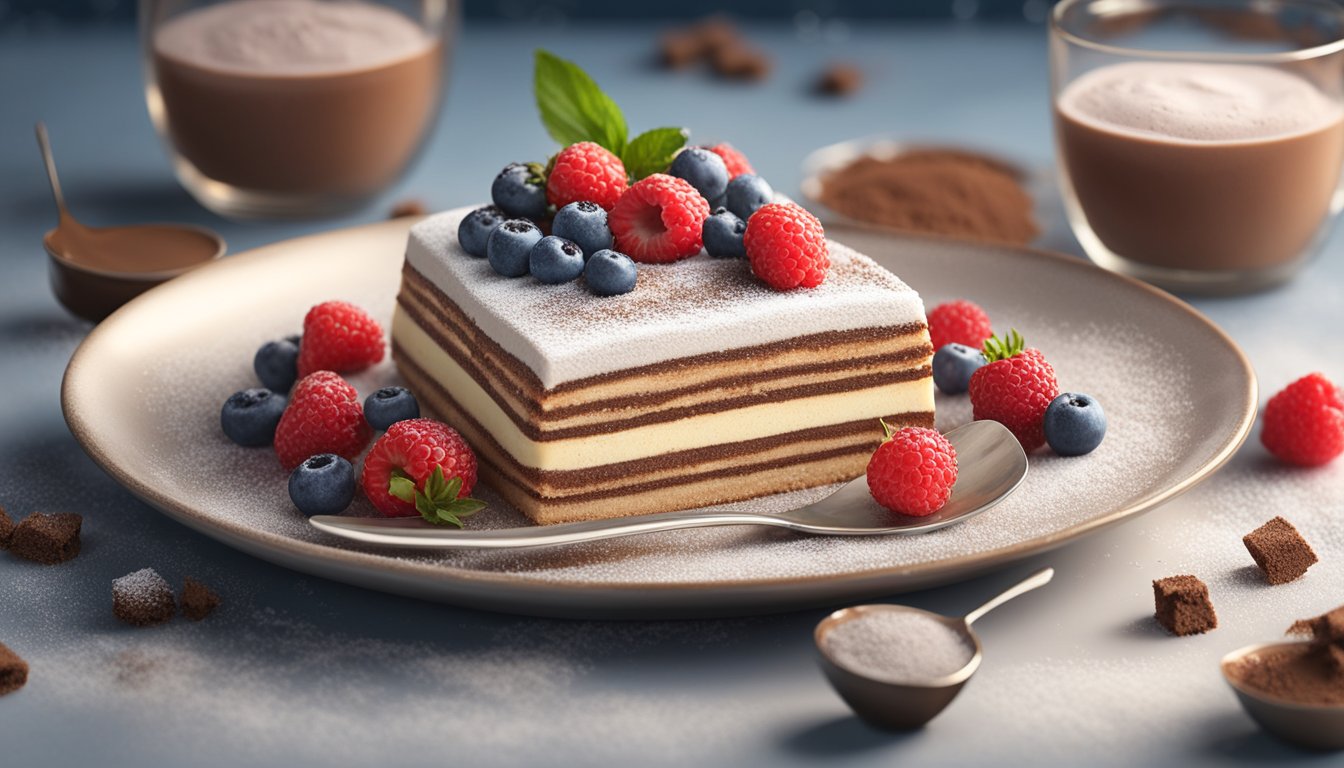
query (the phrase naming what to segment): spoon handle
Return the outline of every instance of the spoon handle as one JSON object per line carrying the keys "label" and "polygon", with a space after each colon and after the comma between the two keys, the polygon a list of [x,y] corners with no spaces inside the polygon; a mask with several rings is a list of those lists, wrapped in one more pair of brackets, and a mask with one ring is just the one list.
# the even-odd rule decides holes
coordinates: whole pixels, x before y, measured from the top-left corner
{"label": "spoon handle", "polygon": [[55,164],[46,127],[43,122],[38,122],[35,127],[36,138],[40,148],[52,193],[60,213],[64,216],[67,210]]}
{"label": "spoon handle", "polygon": [[1021,582],[998,595],[965,616],[966,625],[970,625],[987,613],[1002,604],[1012,599],[1042,586],[1050,582],[1054,574],[1054,569],[1049,566],[1036,572]]}

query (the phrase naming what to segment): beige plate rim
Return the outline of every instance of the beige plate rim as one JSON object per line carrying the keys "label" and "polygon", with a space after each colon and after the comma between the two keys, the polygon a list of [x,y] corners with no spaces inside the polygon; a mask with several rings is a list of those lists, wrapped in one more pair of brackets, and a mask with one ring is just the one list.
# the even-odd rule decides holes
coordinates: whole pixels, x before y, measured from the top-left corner
{"label": "beige plate rim", "polygon": [[[152,308],[156,294],[168,288],[208,280],[218,270],[245,269],[259,260],[274,259],[295,242],[336,242],[357,232],[371,233],[383,228],[405,232],[416,220],[410,218],[330,231],[260,247],[203,266],[133,300],[94,329],[73,354],[62,383],[61,404],[71,432],[94,461],[133,494],[170,517],[217,540],[283,566],[376,589],[494,610],[565,617],[633,618],[742,615],[832,605],[842,599],[859,599],[915,590],[961,580],[1061,546],[1080,537],[1155,508],[1198,485],[1227,463],[1249,435],[1257,412],[1258,388],[1250,361],[1227,334],[1193,308],[1168,293],[1125,276],[1108,273],[1083,260],[1039,249],[955,242],[963,246],[988,248],[1046,268],[1086,272],[1089,278],[1115,281],[1167,302],[1220,341],[1240,369],[1244,389],[1237,429],[1226,435],[1220,448],[1190,475],[1139,500],[1066,529],[1009,546],[926,563],[825,576],[725,580],[712,582],[565,582],[404,561],[362,551],[327,546],[254,529],[232,530],[190,503],[155,488],[123,467],[80,393],[97,371],[88,362],[109,339],[115,339],[123,317]],[[901,235],[901,239],[948,244],[948,239]],[[865,227],[850,227],[851,231],[866,235],[890,233]]]}

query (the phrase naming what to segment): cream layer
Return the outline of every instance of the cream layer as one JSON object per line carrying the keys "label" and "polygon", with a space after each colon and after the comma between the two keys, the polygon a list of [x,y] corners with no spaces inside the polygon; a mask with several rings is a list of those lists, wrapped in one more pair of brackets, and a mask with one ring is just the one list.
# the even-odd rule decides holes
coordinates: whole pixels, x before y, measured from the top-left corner
{"label": "cream layer", "polygon": [[494,398],[398,306],[393,316],[392,335],[405,354],[446,389],[521,466],[544,470],[575,470],[647,458],[668,453],[754,439],[869,418],[876,419],[894,413],[918,413],[934,411],[933,385],[930,377],[858,390],[761,404],[603,434],[537,442],[525,436]]}

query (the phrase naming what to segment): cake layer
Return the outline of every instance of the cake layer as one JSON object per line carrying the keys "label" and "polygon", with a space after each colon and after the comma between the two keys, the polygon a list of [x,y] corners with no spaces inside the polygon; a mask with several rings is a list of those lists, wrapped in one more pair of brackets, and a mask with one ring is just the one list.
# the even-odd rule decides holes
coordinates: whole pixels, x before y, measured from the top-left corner
{"label": "cake layer", "polygon": [[520,365],[463,316],[454,303],[408,268],[398,303],[405,322],[413,323],[475,380],[479,382],[524,433],[538,440],[635,427],[774,400],[863,389],[878,384],[927,377],[931,350],[922,326],[905,329],[867,329],[818,335],[796,341],[735,350],[661,364],[565,385],[564,393],[541,390],[535,378],[519,372]]}
{"label": "cake layer", "polygon": [[745,260],[697,257],[665,265],[641,265],[636,290],[623,296],[596,299],[580,281],[554,286],[496,275],[486,260],[469,257],[456,242],[457,225],[470,209],[460,209],[428,218],[412,228],[406,264],[455,302],[469,321],[535,376],[542,390],[555,390],[563,384],[666,362],[779,343],[820,334],[878,328],[923,327],[923,306],[917,294],[887,270],[843,245],[830,244],[831,267],[826,282],[814,289],[778,293],[754,278]]}
{"label": "cake layer", "polygon": [[871,421],[895,413],[933,413],[932,382],[926,369],[910,380],[874,382],[871,386],[840,391],[771,399],[726,410],[717,410],[631,428],[596,430],[568,436],[540,435],[535,428],[519,426],[472,374],[465,370],[398,306],[393,319],[393,337],[401,357],[419,367],[440,388],[450,394],[521,466],[550,470],[574,470],[648,458],[667,453],[786,434],[813,428],[866,420]]}

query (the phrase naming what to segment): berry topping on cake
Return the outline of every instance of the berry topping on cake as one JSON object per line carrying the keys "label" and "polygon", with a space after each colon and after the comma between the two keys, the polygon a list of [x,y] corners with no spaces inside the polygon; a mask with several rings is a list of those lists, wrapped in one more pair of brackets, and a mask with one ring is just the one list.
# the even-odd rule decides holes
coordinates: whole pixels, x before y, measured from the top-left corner
{"label": "berry topping on cake", "polygon": [[491,205],[478,208],[467,215],[459,224],[458,233],[459,243],[465,252],[474,257],[485,258],[488,239],[493,230],[509,217],[499,207]]}
{"label": "berry topping on cake", "polygon": [[585,282],[593,293],[600,296],[613,296],[628,293],[633,290],[637,282],[637,267],[634,261],[627,255],[609,249],[599,251],[589,258],[585,265],[583,274]]}
{"label": "berry topping on cake", "polygon": [[298,374],[302,377],[321,370],[343,373],[363,370],[383,360],[385,344],[383,329],[369,314],[359,307],[344,301],[330,301],[314,306],[305,317],[303,335],[298,357]]}
{"label": "berry topping on cake", "polygon": [[707,148],[719,156],[724,162],[731,178],[735,178],[743,174],[751,174],[756,173],[747,158],[738,150],[729,143],[721,143]]}
{"label": "berry topping on cake", "polygon": [[972,375],[987,362],[982,352],[978,347],[974,348],[965,345],[953,343],[945,345],[934,354],[932,361],[932,374],[935,385],[946,394],[963,394],[967,392]]}
{"label": "berry topping on cake", "polygon": [[1096,399],[1089,395],[1078,393],[1062,393],[1051,402],[1044,416],[1043,427],[1045,438],[1056,454],[1063,456],[1077,456],[1089,453],[1099,446],[1106,432],[1107,422],[1103,409]]}
{"label": "berry topping on cake", "polygon": [[752,174],[743,174],[735,178],[727,185],[725,197],[725,207],[745,222],[760,208],[774,200],[774,192],[769,183],[759,176]]}
{"label": "berry topping on cake", "polygon": [[221,409],[221,427],[227,437],[236,444],[247,447],[258,447],[272,444],[277,427],[286,408],[286,397],[261,387],[236,392],[228,398]]}
{"label": "berry topping on cake", "polygon": [[608,225],[607,211],[592,201],[579,201],[562,207],[555,215],[551,228],[552,234],[574,242],[582,249],[586,257],[600,250],[611,248],[614,242],[613,235]]}
{"label": "berry topping on cake", "polygon": [[585,264],[583,249],[572,241],[552,235],[541,239],[531,250],[529,258],[529,271],[539,281],[546,284],[561,284],[575,280],[583,273]]}
{"label": "berry topping on cake", "polygon": [[375,430],[384,431],[396,422],[420,417],[420,409],[417,401],[409,390],[400,386],[388,386],[379,389],[367,398],[364,403],[364,415],[370,426]]}
{"label": "berry topping on cake", "polygon": [[933,347],[937,350],[948,344],[960,344],[978,349],[993,335],[992,327],[988,315],[977,305],[967,300],[955,300],[938,305],[928,313],[928,323],[930,336]]}
{"label": "berry topping on cake", "polygon": [[253,361],[254,371],[264,387],[278,393],[287,393],[298,378],[297,367],[299,348],[299,337],[295,336],[268,342],[258,349]]}
{"label": "berry topping on cake", "polygon": [[873,498],[886,509],[899,514],[914,516],[927,516],[942,508],[950,496],[958,474],[956,451],[944,436],[935,430],[922,427],[906,427],[893,432],[889,425],[881,422],[886,438],[870,458],[866,472],[867,482]]}
{"label": "berry topping on cake", "polygon": [[372,438],[372,431],[366,420],[355,388],[334,372],[323,370],[307,375],[296,384],[275,433],[274,444],[278,460],[285,469],[292,470],[309,457],[324,453],[332,453],[353,461]]}
{"label": "berry topping on cake", "polygon": [[1268,450],[1283,461],[1302,466],[1319,466],[1328,463],[1344,452],[1344,399],[1339,388],[1320,373],[1313,373],[1295,381],[1270,399],[1264,409],[1261,440]]}
{"label": "berry topping on cake", "polygon": [[489,237],[487,243],[487,260],[496,273],[506,277],[520,277],[528,274],[531,249],[543,238],[541,230],[531,221],[524,219],[510,219],[497,226]]}
{"label": "berry topping on cake", "polygon": [[486,505],[468,497],[476,482],[477,460],[472,450],[458,432],[445,424],[428,418],[418,418],[396,423],[375,443],[365,460],[361,480],[362,489],[378,511],[386,516],[393,517],[420,515],[431,522],[462,526],[462,519],[475,513]]}
{"label": "berry topping on cake", "polygon": [[609,215],[609,223],[615,237],[616,247],[639,263],[668,263],[696,255],[702,249],[702,229],[704,220],[709,216],[709,204],[689,182],[664,174],[653,174],[631,186],[619,199]]}
{"label": "berry topping on cake", "polygon": [[711,257],[741,258],[746,256],[744,241],[746,222],[725,208],[719,208],[703,223],[703,236],[704,248]]}
{"label": "berry topping on cake", "polygon": [[744,238],[745,250],[754,274],[776,290],[816,287],[824,281],[829,265],[829,252],[822,225],[816,217],[794,203],[772,203],[762,207],[748,220]]}
{"label": "berry topping on cake", "polygon": [[308,458],[292,471],[288,483],[288,491],[292,502],[299,511],[308,516],[338,514],[349,506],[354,496],[356,485],[353,467],[347,459],[331,453],[325,453]]}
{"label": "berry topping on cake", "polygon": [[1011,431],[1028,453],[1045,444],[1043,422],[1046,411],[1059,392],[1055,371],[1038,349],[1025,347],[1024,338],[1013,329],[1004,339],[992,335],[984,344],[983,351],[987,364],[976,371],[970,379],[969,390],[975,420],[997,420]]}
{"label": "berry topping on cake", "polygon": [[620,159],[610,151],[591,140],[570,145],[557,154],[550,169],[546,187],[546,195],[551,204],[560,208],[575,202],[586,201],[592,202],[607,210],[611,209],[627,188],[627,172]]}
{"label": "berry topping on cake", "polygon": [[668,171],[670,175],[686,180],[708,201],[714,200],[725,194],[730,179],[726,165],[720,156],[706,149],[694,147],[683,150],[675,156]]}
{"label": "berry topping on cake", "polygon": [[511,163],[496,176],[491,188],[492,199],[495,205],[510,217],[537,219],[544,217],[547,209],[547,192],[543,166],[537,163]]}

